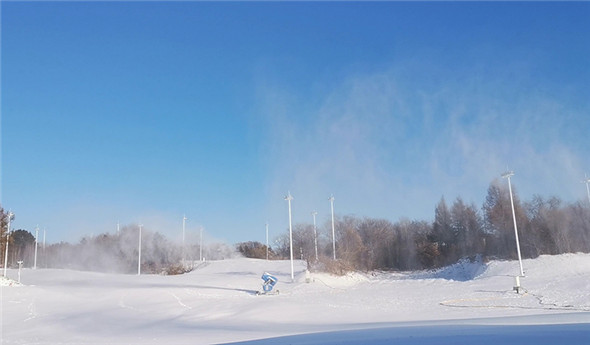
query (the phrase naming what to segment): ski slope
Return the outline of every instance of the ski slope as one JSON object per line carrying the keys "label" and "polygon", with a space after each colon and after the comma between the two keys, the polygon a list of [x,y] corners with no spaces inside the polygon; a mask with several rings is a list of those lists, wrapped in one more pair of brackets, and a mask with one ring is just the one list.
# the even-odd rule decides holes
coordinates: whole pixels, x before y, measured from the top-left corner
{"label": "ski slope", "polygon": [[[558,256],[545,256],[524,262],[526,277],[520,280],[525,293],[517,294],[512,290],[519,263],[510,261],[493,261],[486,264],[463,262],[436,271],[402,272],[355,273],[340,277],[316,273],[310,275],[307,283],[304,262],[295,261],[295,280],[291,282],[289,261],[268,261],[243,258],[203,263],[191,273],[175,276],[146,275],[138,276],[51,269],[23,270],[21,276],[22,286],[3,280],[1,286],[1,338],[3,344],[202,344],[239,342],[251,344],[391,344],[427,344],[442,343],[465,344],[488,344],[509,343],[552,344],[559,341],[571,344],[590,344],[590,254],[567,254]],[[261,289],[261,275],[265,270],[278,276],[278,296],[256,296],[256,291]],[[17,270],[9,270],[9,278],[17,279]]]}

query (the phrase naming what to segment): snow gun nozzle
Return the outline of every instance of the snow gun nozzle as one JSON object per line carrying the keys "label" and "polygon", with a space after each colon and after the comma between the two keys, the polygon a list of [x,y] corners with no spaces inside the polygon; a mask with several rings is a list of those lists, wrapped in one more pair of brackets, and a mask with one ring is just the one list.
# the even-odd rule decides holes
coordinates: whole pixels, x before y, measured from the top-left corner
{"label": "snow gun nozzle", "polygon": [[278,281],[278,279],[274,276],[267,272],[264,272],[261,278],[264,281],[263,286],[263,290],[266,292],[270,292]]}

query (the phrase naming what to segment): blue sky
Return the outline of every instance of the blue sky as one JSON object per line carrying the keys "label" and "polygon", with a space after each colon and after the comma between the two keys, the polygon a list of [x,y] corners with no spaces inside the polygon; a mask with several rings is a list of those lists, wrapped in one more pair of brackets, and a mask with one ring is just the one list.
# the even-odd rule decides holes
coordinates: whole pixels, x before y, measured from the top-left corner
{"label": "blue sky", "polygon": [[75,241],[85,235],[114,231],[118,220],[122,225],[140,223],[173,239],[180,238],[183,213],[188,217],[187,230],[194,235],[202,226],[208,238],[233,242],[264,239],[265,222],[274,237],[288,228],[287,205],[283,198],[289,190],[293,195],[293,222],[311,222],[311,211],[317,210],[320,226],[329,220],[329,196],[334,193],[336,214],[384,218],[395,221],[401,218],[432,220],[434,206],[442,196],[452,202],[457,196],[481,206],[490,182],[508,167],[516,172],[512,180],[521,198],[556,195],[569,203],[586,198],[581,179],[590,169],[590,3],[340,2],[275,3],[271,2],[53,2],[2,2],[1,104],[1,204],[16,214],[14,228],[46,228],[48,242]]}

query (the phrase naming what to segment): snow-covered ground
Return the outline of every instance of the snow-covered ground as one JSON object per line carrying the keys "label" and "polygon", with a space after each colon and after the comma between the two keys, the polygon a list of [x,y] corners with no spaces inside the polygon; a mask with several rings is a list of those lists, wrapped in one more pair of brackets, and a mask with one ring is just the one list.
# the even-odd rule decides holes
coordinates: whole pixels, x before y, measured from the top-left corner
{"label": "snow-covered ground", "polygon": [[[512,290],[519,263],[507,261],[494,261],[486,264],[464,262],[432,272],[352,274],[342,277],[311,273],[310,282],[306,284],[305,263],[297,261],[295,265],[295,281],[291,283],[289,262],[246,259],[236,259],[203,263],[192,273],[176,276],[107,274],[54,269],[22,270],[21,286],[1,284],[1,338],[3,344],[202,344],[240,342],[256,344],[441,344],[489,344],[508,343],[553,344],[558,342],[572,344],[590,344],[590,254],[568,254],[557,256],[545,256],[524,262],[526,277],[520,280],[525,292],[517,294]],[[256,296],[262,282],[260,276],[265,270],[278,275],[280,295]],[[17,270],[9,270],[9,278],[17,279]]]}

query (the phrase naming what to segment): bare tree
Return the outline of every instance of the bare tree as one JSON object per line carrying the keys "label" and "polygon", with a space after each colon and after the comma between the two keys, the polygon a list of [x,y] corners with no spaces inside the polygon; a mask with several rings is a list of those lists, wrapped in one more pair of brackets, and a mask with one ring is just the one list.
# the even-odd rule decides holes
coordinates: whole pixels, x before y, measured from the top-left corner
{"label": "bare tree", "polygon": [[479,254],[483,248],[483,237],[482,220],[475,205],[466,205],[460,197],[458,197],[453,204],[450,211],[451,217],[451,225],[454,238],[454,245],[456,249],[456,255],[455,260],[464,257]]}
{"label": "bare tree", "polygon": [[393,224],[387,220],[381,219],[376,219],[366,218],[358,224],[358,231],[364,246],[364,250],[361,254],[361,260],[360,264],[362,268],[366,270],[381,269],[386,269],[390,267],[390,263],[391,261],[389,247],[393,245],[393,238],[394,233]]}
{"label": "bare tree", "polygon": [[314,232],[313,225],[309,224],[296,224],[293,229],[293,245],[294,257],[303,260],[310,262],[315,258],[315,251]]}
{"label": "bare tree", "polygon": [[362,253],[366,250],[360,235],[357,230],[358,220],[350,215],[337,219],[336,243],[337,245],[337,258],[338,258],[351,264],[354,268],[359,268],[361,260]]}
{"label": "bare tree", "polygon": [[569,231],[568,235],[570,239],[571,247],[571,252],[590,252],[590,209],[585,202],[578,202],[566,208],[567,228]]}
{"label": "bare tree", "polygon": [[440,262],[437,262],[438,265],[444,265],[456,261],[459,257],[457,252],[458,230],[453,228],[453,221],[451,215],[443,196],[435,208],[435,217],[432,230],[432,240],[437,243],[441,255]]}
{"label": "bare tree", "polygon": [[236,244],[236,248],[238,252],[242,254],[244,257],[251,258],[266,259],[266,245],[256,241],[249,241],[247,242],[241,242]]}
{"label": "bare tree", "polygon": [[[497,256],[505,258],[516,258],[514,230],[509,192],[505,186],[501,186],[497,179],[490,184],[486,198],[483,206],[484,220],[484,228],[486,235],[486,243],[485,254],[491,256]],[[516,190],[513,185],[513,197],[517,224],[520,224],[521,229],[526,227],[527,218],[521,205]]]}

